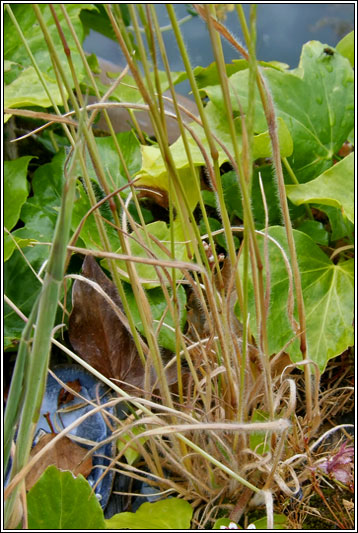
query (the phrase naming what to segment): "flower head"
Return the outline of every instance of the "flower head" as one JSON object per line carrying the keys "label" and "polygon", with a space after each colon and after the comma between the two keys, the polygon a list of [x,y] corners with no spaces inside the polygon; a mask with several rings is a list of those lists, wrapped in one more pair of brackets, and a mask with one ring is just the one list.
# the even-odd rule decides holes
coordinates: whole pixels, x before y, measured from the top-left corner
{"label": "flower head", "polygon": [[347,446],[347,442],[344,442],[337,453],[329,458],[318,465],[320,469],[337,480],[345,484],[349,484],[353,479],[352,471],[353,465],[354,448],[351,446]]}

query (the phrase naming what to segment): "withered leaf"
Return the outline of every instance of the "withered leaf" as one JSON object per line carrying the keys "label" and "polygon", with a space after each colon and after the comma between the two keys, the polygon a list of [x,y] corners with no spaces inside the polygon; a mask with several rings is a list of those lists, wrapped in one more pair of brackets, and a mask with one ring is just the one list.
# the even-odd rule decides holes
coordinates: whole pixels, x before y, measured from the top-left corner
{"label": "withered leaf", "polygon": [[[144,388],[144,382],[145,370],[138,353],[132,336],[114,310],[102,295],[94,288],[84,281],[76,280],[73,285],[72,296],[73,307],[69,321],[69,337],[74,350],[87,362],[106,377],[122,381],[121,387],[133,393],[133,387]],[[82,275],[87,278],[96,282],[112,300],[122,312],[123,309],[119,294],[114,284],[104,273],[92,256],[86,256],[82,268]],[[172,374],[167,376],[169,383],[174,383],[178,378]],[[156,381],[154,369],[151,374],[151,384]]]}
{"label": "withered leaf", "polygon": [[139,191],[136,195],[140,198],[144,198],[149,199],[153,201],[161,207],[168,209],[169,205],[168,192],[162,189],[157,188],[153,187],[139,187]]}
{"label": "withered leaf", "polygon": [[[89,453],[87,449],[82,447],[69,439],[68,437],[64,436],[49,449],[42,458],[40,458],[26,477],[26,490],[30,490],[48,466],[53,465],[62,470],[69,470],[76,476],[80,474],[86,477],[91,473],[92,467],[92,456],[87,457],[84,461],[85,454]],[[30,458],[35,455],[47,444],[56,437],[56,433],[46,433],[33,448],[30,454]]]}
{"label": "withered leaf", "polygon": [[[74,394],[68,390],[61,388],[58,397],[58,407],[65,404],[70,403],[74,398]],[[79,393],[81,390],[81,384],[78,378],[77,380],[67,382],[68,387],[72,389],[74,391]]]}

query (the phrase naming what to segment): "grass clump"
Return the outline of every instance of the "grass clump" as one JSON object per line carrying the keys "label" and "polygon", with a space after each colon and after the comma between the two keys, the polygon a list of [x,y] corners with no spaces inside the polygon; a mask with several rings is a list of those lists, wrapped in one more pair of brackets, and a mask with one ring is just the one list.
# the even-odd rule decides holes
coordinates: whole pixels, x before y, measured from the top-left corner
{"label": "grass clump", "polygon": [[[280,64],[263,64],[255,57],[256,7],[252,6],[248,24],[240,6],[235,7],[247,43],[245,48],[226,30],[216,4],[193,5],[193,12],[207,24],[215,62],[201,78],[192,67],[172,4],[165,6],[185,69],[182,73],[172,73],[154,5],[105,5],[82,11],[74,6],[25,6],[42,43],[21,29],[24,14],[15,6],[6,6],[6,24],[16,29],[24,47],[7,51],[7,58],[32,70],[48,99],[41,110],[28,89],[27,101],[11,99],[15,81],[9,78],[7,114],[46,123],[26,134],[37,135],[44,149],[56,154],[43,172],[41,161],[31,178],[32,196],[13,199],[15,219],[7,226],[9,283],[6,302],[15,325],[10,327],[8,350],[17,352],[5,416],[6,461],[12,466],[6,492],[6,525],[27,524],[25,475],[41,456],[29,457],[45,390],[51,345],[56,346],[64,359],[81,365],[109,387],[119,411],[108,416],[98,397],[85,401],[102,414],[110,428],[114,452],[96,485],[112,470],[134,482],[144,482],[161,496],[173,495],[192,504],[192,528],[214,528],[218,519],[227,518],[245,527],[261,518],[256,527],[303,526],[312,487],[326,505],[332,522],[341,526],[351,523],[350,510],[344,518],[328,504],[322,485],[353,481],[343,451],[350,439],[344,424],[331,430],[324,425],[336,419],[338,403],[350,411],[352,402],[348,348],[352,343],[352,228],[350,196],[333,206],[329,190],[318,200],[301,188],[334,168],[335,187],[352,167],[351,154],[339,155],[342,144],[351,137],[353,81],[351,64],[337,52],[326,57],[323,44],[314,41],[304,46],[299,70],[290,72]],[[96,60],[83,53],[78,23],[90,26],[94,13],[102,29],[118,42],[128,65],[107,85],[96,75]],[[309,113],[284,95],[299,94],[328,93],[326,111],[317,110],[320,131]],[[13,272],[15,260],[35,274],[38,287],[24,303],[16,292]],[[178,100],[174,83],[187,77],[196,103],[195,113]],[[223,56],[221,38],[231,43],[243,58],[228,69]],[[131,119],[132,132],[116,133],[111,122],[114,112]],[[97,134],[96,116],[101,112],[109,135]],[[57,440],[90,417],[87,412],[71,427],[60,428]],[[63,385],[73,398],[84,400],[72,382]],[[314,155],[304,149],[307,134],[317,145]],[[151,122],[153,136],[140,126],[144,112]],[[95,443],[89,435],[84,441],[94,454],[104,441]],[[337,465],[327,476],[322,473],[322,459]],[[341,103],[327,89],[340,82],[340,76]],[[170,145],[168,129],[175,122],[178,139]],[[322,85],[317,88],[311,71],[320,69]],[[21,334],[15,326],[18,317],[28,322]],[[338,106],[342,119],[338,126],[331,119]],[[42,227],[35,215],[35,205],[46,222]],[[340,379],[334,383],[335,368],[340,368]],[[35,254],[43,267],[33,268]],[[50,90],[52,81],[59,88],[56,94]]]}

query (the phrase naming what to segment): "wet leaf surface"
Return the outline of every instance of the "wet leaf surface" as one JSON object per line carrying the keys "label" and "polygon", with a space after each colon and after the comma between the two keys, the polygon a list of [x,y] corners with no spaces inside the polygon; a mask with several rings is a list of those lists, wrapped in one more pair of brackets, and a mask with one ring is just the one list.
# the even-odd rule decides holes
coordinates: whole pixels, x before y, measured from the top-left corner
{"label": "wet leaf surface", "polygon": [[[325,45],[316,41],[310,41],[303,46],[298,69],[283,72],[273,68],[263,68],[263,74],[271,90],[275,106],[277,117],[283,119],[292,136],[294,151],[288,160],[299,182],[303,183],[317,177],[333,165],[332,158],[346,140],[353,127],[354,117],[354,80],[353,71],[348,61],[338,53],[331,55],[324,53]],[[246,111],[248,100],[248,69],[233,74],[230,78],[230,90],[234,114],[240,111],[240,105]],[[257,92],[255,112],[255,133],[266,130],[266,121],[259,95]],[[222,110],[224,105],[220,85],[205,87],[205,92],[216,107]]]}

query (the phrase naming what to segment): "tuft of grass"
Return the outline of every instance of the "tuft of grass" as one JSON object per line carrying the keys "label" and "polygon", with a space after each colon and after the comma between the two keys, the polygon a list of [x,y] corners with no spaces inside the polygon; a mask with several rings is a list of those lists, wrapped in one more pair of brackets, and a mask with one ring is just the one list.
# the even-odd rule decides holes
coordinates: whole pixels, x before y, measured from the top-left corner
{"label": "tuft of grass", "polygon": [[[309,513],[314,513],[312,487],[328,507],[330,522],[344,527],[352,522],[349,512],[343,517],[324,495],[324,477],[311,471],[322,454],[335,454],[337,443],[328,451],[314,434],[322,420],[330,420],[342,405],[351,406],[353,390],[347,385],[345,372],[334,386],[328,381],[326,390],[319,390],[320,375],[306,354],[305,318],[300,277],[283,180],[274,105],[255,59],[255,7],[252,7],[249,26],[239,5],[238,14],[246,40],[247,50],[234,39],[216,17],[214,5],[193,5],[208,25],[234,152],[227,154],[236,173],[243,199],[244,227],[233,226],[227,211],[218,154],[218,141],[212,133],[172,4],[166,8],[198,109],[195,125],[204,133],[205,142],[185,119],[190,113],[177,101],[165,47],[154,6],[128,5],[133,37],[129,39],[119,6],[106,4],[105,11],[128,65],[102,98],[85,55],[62,5],[62,10],[99,102],[88,105],[72,64],[71,53],[67,54],[72,80],[64,71],[39,9],[33,6],[63,90],[63,114],[54,103],[54,114],[31,112],[34,117],[61,123],[72,147],[61,209],[43,288],[38,305],[28,319],[20,345],[4,423],[8,457],[16,423],[20,421],[6,503],[7,523],[12,525],[15,504],[26,474],[56,439],[30,460],[29,454],[46,381],[51,343],[108,385],[117,396],[110,404],[130,404],[132,414],[125,420],[111,419],[113,443],[121,443],[107,468],[160,489],[162,494],[176,494],[192,503],[194,509],[193,526],[209,529],[222,514],[236,521],[253,522],[249,504],[266,514],[268,529],[273,527],[274,509],[286,515],[292,528],[304,527]],[[76,279],[91,283],[82,276],[65,273],[72,253],[104,258],[123,305],[125,317],[144,368],[145,386],[130,393],[89,365],[53,335],[60,290],[65,280]],[[268,209],[263,187],[262,194],[266,212],[266,227],[259,233],[256,228],[251,203],[254,92],[259,90],[267,120],[290,257],[284,256],[291,285],[287,306],[292,321],[295,294],[299,317],[295,335],[300,339],[303,362],[292,364],[284,350],[269,359],[267,320],[270,298],[270,270],[268,258]],[[126,159],[116,139],[107,110],[118,106],[130,110],[142,145],[147,141],[132,112],[139,109],[149,113],[168,178],[169,242],[159,242],[146,226],[136,185],[127,168]],[[174,328],[176,350],[168,364],[177,367],[178,382],[175,388],[167,383],[158,330],[137,265],[154,266]],[[223,36],[248,60],[250,72],[249,113],[239,117],[243,139],[241,152],[236,133],[221,42]],[[92,126],[97,112],[103,112],[129,184],[113,192],[111,179],[96,147]],[[167,118],[176,119],[198,196],[198,206],[206,234],[200,235],[197,219],[168,145]],[[223,228],[214,233],[202,198],[191,146],[193,139],[204,158],[208,181],[215,197]],[[70,222],[79,167],[91,207],[70,239]],[[144,103],[107,101],[129,69]],[[87,250],[78,243],[81,227],[89,216],[94,218],[103,250]],[[138,333],[117,263],[124,260],[143,328],[143,337]],[[252,271],[259,336],[255,340],[248,324],[248,272]],[[177,293],[179,285],[184,285],[190,306],[186,331],[179,329]],[[100,208],[108,202],[121,253],[113,249]],[[158,67],[159,58],[164,62],[174,113],[165,110],[166,97],[161,92]],[[179,261],[175,255],[174,223],[179,224],[188,259]],[[105,197],[97,201],[84,153],[88,153]],[[215,244],[217,233],[223,234],[228,253],[222,262]],[[139,243],[146,256],[132,256],[132,241]],[[139,458],[132,464],[125,459],[127,450],[135,450]],[[150,369],[155,369],[158,380],[155,390],[150,383]],[[257,234],[265,235],[264,253],[259,252]],[[106,301],[118,314],[123,312],[107,294]],[[164,252],[166,259],[153,253],[153,241]],[[25,394],[21,399],[17,390],[23,379]],[[240,235],[240,247],[235,248],[234,233]],[[93,288],[103,296],[103,289],[92,281]],[[136,220],[128,206],[132,201],[136,210]],[[69,432],[70,426],[56,436],[57,440]],[[244,264],[242,277],[238,268],[239,259]],[[126,202],[120,194],[128,189]],[[241,309],[239,322],[235,306]],[[145,22],[144,34],[138,23]],[[88,414],[75,421],[79,425]],[[303,490],[303,504],[298,497]],[[32,360],[26,367],[26,356]]]}

